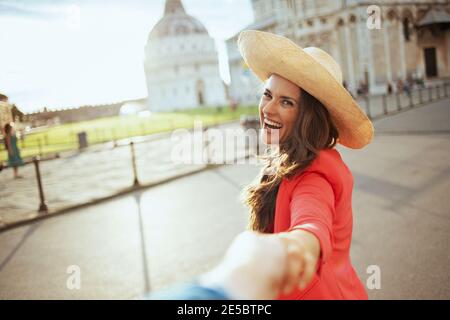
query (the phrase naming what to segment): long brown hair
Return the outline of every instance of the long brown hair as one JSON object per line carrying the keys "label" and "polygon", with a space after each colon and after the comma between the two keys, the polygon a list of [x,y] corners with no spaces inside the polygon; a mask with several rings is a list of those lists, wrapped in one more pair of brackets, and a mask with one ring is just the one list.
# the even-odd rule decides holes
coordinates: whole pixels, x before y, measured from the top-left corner
{"label": "long brown hair", "polygon": [[279,144],[279,151],[275,154],[269,154],[264,158],[265,164],[258,178],[257,183],[253,184],[246,188],[244,195],[244,201],[250,210],[250,222],[249,229],[266,233],[272,232],[275,210],[276,199],[280,183],[283,178],[291,178],[309,166],[316,157],[318,153],[321,149],[326,149],[333,148],[336,144],[338,136],[338,132],[334,124],[328,111],[321,102],[307,92],[302,89],[300,97],[300,110],[299,115],[296,120],[292,131],[287,139]]}

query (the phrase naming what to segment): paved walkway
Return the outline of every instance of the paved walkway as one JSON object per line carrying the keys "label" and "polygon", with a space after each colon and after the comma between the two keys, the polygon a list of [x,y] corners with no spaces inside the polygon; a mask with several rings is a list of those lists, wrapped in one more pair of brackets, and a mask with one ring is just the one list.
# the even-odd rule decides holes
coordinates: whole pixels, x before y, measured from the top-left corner
{"label": "paved walkway", "polygon": [[[207,171],[150,189],[144,192],[126,196],[64,215],[0,233],[0,298],[40,299],[49,298],[85,298],[89,299],[132,298],[149,289],[156,290],[190,278],[208,269],[218,261],[233,237],[245,228],[248,213],[239,200],[241,189],[255,177],[259,167],[252,165],[231,165]],[[450,188],[450,104],[448,100],[376,121],[377,134],[372,144],[362,150],[355,151],[339,147],[340,152],[353,173],[355,180],[353,201],[354,221],[354,234],[351,256],[359,276],[365,282],[369,276],[366,272],[368,265],[378,265],[381,271],[381,290],[368,290],[371,299],[450,299],[450,206],[447,199]],[[70,290],[66,287],[67,269],[71,264],[81,268],[81,290]]]}

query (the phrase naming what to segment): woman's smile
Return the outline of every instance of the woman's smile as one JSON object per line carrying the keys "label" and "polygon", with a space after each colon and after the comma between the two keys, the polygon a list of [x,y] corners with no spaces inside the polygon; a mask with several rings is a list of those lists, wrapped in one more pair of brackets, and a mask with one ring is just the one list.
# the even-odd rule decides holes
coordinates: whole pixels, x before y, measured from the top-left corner
{"label": "woman's smile", "polygon": [[264,118],[264,128],[267,128],[273,130],[278,130],[282,128],[284,126],[281,123],[277,122],[274,121],[267,118]]}
{"label": "woman's smile", "polygon": [[292,131],[294,126],[295,121],[299,113],[299,104],[298,100],[301,94],[301,89],[297,86],[289,81],[279,76],[274,74],[267,80],[265,87],[259,106],[260,110],[260,118],[261,126],[264,130],[264,140],[266,144],[278,144],[286,139]]}

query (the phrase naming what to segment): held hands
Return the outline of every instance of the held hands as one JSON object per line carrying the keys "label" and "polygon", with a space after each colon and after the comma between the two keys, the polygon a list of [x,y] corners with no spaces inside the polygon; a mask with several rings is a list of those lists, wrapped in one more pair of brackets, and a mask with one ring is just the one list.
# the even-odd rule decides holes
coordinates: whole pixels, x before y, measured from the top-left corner
{"label": "held hands", "polygon": [[229,248],[223,261],[214,269],[200,278],[201,285],[210,286],[222,286],[234,299],[274,299],[281,293],[288,294],[297,287],[304,289],[314,276],[320,251],[320,246],[316,237],[310,233],[300,230],[295,230],[290,232],[277,234],[263,234],[251,231],[244,232],[237,236]]}
{"label": "held hands", "polygon": [[287,253],[287,262],[286,262],[283,282],[281,285],[281,293],[285,294],[289,294],[297,287],[303,290],[312,280],[316,271],[320,252],[320,246],[319,242],[315,236],[307,231],[299,230],[294,230],[292,231],[273,236],[278,236],[284,243]]}

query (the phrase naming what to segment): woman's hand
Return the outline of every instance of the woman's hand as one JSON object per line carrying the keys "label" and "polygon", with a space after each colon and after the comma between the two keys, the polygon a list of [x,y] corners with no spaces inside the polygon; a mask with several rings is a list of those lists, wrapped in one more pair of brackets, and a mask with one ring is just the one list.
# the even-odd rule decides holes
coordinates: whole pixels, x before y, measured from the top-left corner
{"label": "woman's hand", "polygon": [[280,290],[284,294],[289,294],[297,287],[304,290],[313,278],[316,271],[320,253],[320,244],[317,238],[312,233],[299,229],[293,231],[276,234],[274,236],[280,237],[285,245],[287,253],[287,261],[284,276]]}
{"label": "woman's hand", "polygon": [[272,299],[281,293],[288,294],[296,287],[305,288],[312,279],[315,273],[320,252],[320,244],[316,237],[311,233],[301,230],[295,230],[290,232],[274,234],[263,234],[252,231],[245,232],[237,236],[229,248],[222,262],[212,270],[200,278],[200,283],[208,287],[221,286],[235,299]]}

